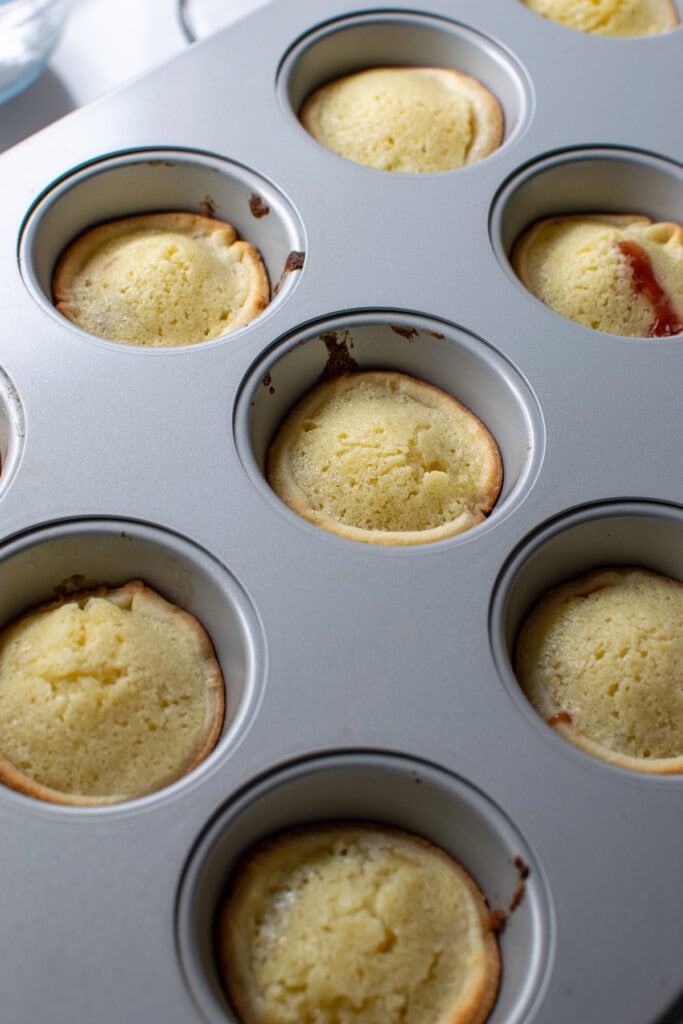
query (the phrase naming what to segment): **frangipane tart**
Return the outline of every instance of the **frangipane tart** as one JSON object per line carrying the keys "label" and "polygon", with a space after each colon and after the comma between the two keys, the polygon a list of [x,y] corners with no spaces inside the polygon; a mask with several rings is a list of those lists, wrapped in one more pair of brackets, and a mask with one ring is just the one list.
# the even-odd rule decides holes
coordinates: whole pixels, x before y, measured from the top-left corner
{"label": "frangipane tart", "polygon": [[82,328],[100,337],[126,344],[156,348],[190,345],[214,339],[249,324],[269,304],[270,290],[267,273],[258,250],[247,241],[238,240],[236,230],[228,223],[204,216],[182,212],[163,212],[139,215],[103,223],[86,231],[68,246],[58,262],[52,282],[53,300],[59,312]]}
{"label": "frangipane tart", "polygon": [[521,687],[534,708],[560,735],[592,755],[619,766],[638,771],[662,774],[683,773],[683,583],[637,566],[595,569],[549,590],[531,610],[518,634],[514,656],[514,669]]}
{"label": "frangipane tart", "polygon": [[678,15],[671,0],[522,0],[532,11],[563,26],[584,32],[608,36],[623,37],[646,36],[660,33],[678,26]]}
{"label": "frangipane tart", "polygon": [[0,782],[28,795],[51,802],[80,805],[108,804],[139,797],[168,785],[196,767],[213,750],[222,729],[225,702],[223,677],[208,635],[194,616],[170,603],[138,579],[119,587],[85,590],[29,610],[0,631]]}
{"label": "frangipane tart", "polygon": [[427,173],[451,170],[471,164],[487,156],[501,145],[504,126],[503,113],[497,98],[477,80],[457,70],[431,67],[380,67],[354,73],[324,84],[307,97],[299,113],[302,124],[317,141],[338,155],[356,163],[386,171],[410,173]]}
{"label": "frangipane tart", "polygon": [[384,545],[423,544],[456,535],[480,523],[495,504],[502,482],[502,461],[496,441],[475,415],[450,395],[421,380],[394,371],[363,371],[343,374],[319,384],[296,405],[278,429],[266,456],[266,479],[279,497],[303,518],[328,531],[353,540]]}
{"label": "frangipane tart", "polygon": [[217,959],[221,976],[242,1024],[311,1024],[322,1020],[348,1024],[484,1024],[496,999],[500,975],[500,954],[490,912],[478,886],[459,863],[424,839],[380,824],[336,822],[291,829],[263,841],[239,862],[217,919]]}
{"label": "frangipane tart", "polygon": [[536,222],[517,240],[511,254],[511,263],[519,278],[531,293],[556,312],[583,326],[613,334],[634,337],[669,337],[683,332],[683,226],[669,222],[654,223],[643,215],[587,214],[545,218]]}

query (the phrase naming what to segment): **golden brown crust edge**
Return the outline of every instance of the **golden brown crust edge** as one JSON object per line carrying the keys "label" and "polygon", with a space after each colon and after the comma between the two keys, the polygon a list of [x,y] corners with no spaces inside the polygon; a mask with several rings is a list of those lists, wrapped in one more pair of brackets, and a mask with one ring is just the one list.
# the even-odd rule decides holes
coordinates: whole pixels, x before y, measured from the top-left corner
{"label": "golden brown crust edge", "polygon": [[477,114],[477,122],[480,133],[479,139],[475,139],[467,158],[465,166],[475,163],[496,151],[503,144],[505,125],[503,112],[499,101],[493,93],[477,79],[456,69],[444,69],[470,97]]}
{"label": "golden brown crust edge", "polygon": [[[499,496],[503,478],[503,462],[497,443],[481,420],[453,396],[426,382],[399,372],[378,370],[360,371],[343,374],[317,385],[296,403],[277,430],[266,457],[266,479],[271,487],[284,503],[302,518],[328,532],[347,539],[384,546],[406,546],[433,542],[455,536],[481,523],[494,506]],[[297,425],[308,409],[316,404],[318,396],[331,387],[350,388],[359,375],[373,377],[433,408],[456,408],[467,415],[472,431],[487,452],[489,461],[489,476],[480,483],[483,497],[476,510],[463,512],[459,517],[432,529],[416,531],[369,530],[344,524],[323,512],[312,509],[305,493],[296,483],[288,467],[288,448],[297,435]]]}
{"label": "golden brown crust edge", "polygon": [[379,834],[394,837],[399,841],[417,845],[446,865],[471,894],[481,929],[484,952],[484,968],[480,978],[474,980],[470,991],[461,999],[461,1005],[444,1019],[443,1024],[485,1024],[497,999],[501,975],[501,961],[498,941],[491,925],[490,912],[482,892],[472,877],[458,861],[441,848],[423,837],[389,825],[364,821],[344,820],[292,827],[262,840],[240,858],[233,872],[233,884],[239,873],[239,883],[230,888],[217,914],[215,932],[215,945],[221,980],[242,1024],[269,1024],[254,1005],[254,993],[248,986],[236,981],[229,969],[230,963],[237,963],[240,976],[247,977],[249,972],[244,954],[244,937],[239,925],[240,914],[253,915],[259,894],[258,883],[262,880],[264,863],[268,869],[272,852],[287,848],[292,842],[305,841],[308,836],[314,846],[340,835],[351,833]]}
{"label": "golden brown crust edge", "polygon": [[678,13],[672,0],[661,0],[660,4],[662,16],[665,26],[661,31],[668,31],[676,27],[680,24]]}
{"label": "golden brown crust edge", "polygon": [[130,607],[134,600],[141,598],[153,604],[164,617],[179,616],[197,637],[205,664],[206,676],[207,710],[205,735],[201,746],[185,764],[179,766],[173,777],[153,789],[129,794],[116,794],[94,797],[64,793],[35,781],[23,773],[0,752],[0,783],[22,794],[50,803],[86,807],[103,806],[139,798],[164,787],[179,779],[199,765],[215,747],[222,729],[225,711],[225,683],[212,643],[203,626],[193,615],[168,601],[141,580],[135,579],[116,587],[101,585],[61,596],[28,609],[11,621],[16,623],[26,616],[49,611],[74,601],[84,602],[93,597],[107,597],[122,607]]}
{"label": "golden brown crust edge", "polygon": [[672,0],[665,0],[665,4],[667,11],[667,16],[669,19],[669,28],[674,28],[680,24],[680,18]]}

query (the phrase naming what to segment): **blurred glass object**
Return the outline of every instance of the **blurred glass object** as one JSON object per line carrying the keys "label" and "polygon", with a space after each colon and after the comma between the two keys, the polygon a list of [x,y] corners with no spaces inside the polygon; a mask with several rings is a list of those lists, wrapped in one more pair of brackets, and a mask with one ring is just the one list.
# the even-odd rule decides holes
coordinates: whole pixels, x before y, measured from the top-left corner
{"label": "blurred glass object", "polygon": [[60,35],[71,0],[0,0],[0,103],[9,99],[32,83],[42,71]]}

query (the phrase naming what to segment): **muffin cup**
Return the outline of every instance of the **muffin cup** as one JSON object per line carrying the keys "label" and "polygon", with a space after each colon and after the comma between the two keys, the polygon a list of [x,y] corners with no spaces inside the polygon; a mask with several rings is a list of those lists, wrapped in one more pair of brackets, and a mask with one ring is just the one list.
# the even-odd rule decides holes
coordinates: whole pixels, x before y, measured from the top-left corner
{"label": "muffin cup", "polygon": [[[190,612],[201,623],[211,639],[225,682],[225,717],[221,735],[213,751],[194,771],[168,786],[135,802],[151,803],[183,786],[186,779],[211,769],[234,752],[247,730],[262,697],[264,682],[264,645],[259,620],[244,591],[227,570],[196,545],[179,536],[152,525],[127,520],[101,518],[49,524],[11,540],[0,548],[0,622],[4,625],[31,608],[54,599],[101,585],[118,586],[132,579],[141,579],[172,603]],[[72,813],[115,811],[131,801],[109,807],[68,808],[42,804],[48,811]]]}
{"label": "muffin cup", "polygon": [[[228,678],[228,721],[216,748],[195,771],[155,794],[108,807],[59,807],[0,786],[4,855],[0,891],[7,926],[0,973],[3,1024],[54,1021],[141,1021],[181,1024],[230,1020],[206,933],[236,857],[263,834],[313,819],[374,817],[441,843],[471,869],[493,908],[508,916],[502,936],[503,988],[491,1024],[678,1024],[681,1016],[681,918],[675,898],[680,881],[680,777],[656,777],[611,766],[566,743],[530,708],[510,667],[513,638],[531,601],[555,582],[608,558],[676,574],[680,545],[680,338],[636,341],[594,333],[554,314],[529,295],[509,267],[510,247],[531,219],[578,209],[641,205],[652,218],[680,219],[683,147],[670,106],[679,86],[682,28],[648,40],[600,40],[544,22],[514,0],[436,0],[426,15],[400,0],[390,8],[359,11],[340,0],[272,3],[15,147],[0,162],[5,201],[0,229],[3,312],[1,368],[7,373],[4,474],[0,478],[0,612],[4,621],[65,589],[140,577],[204,624]],[[432,545],[382,548],[335,537],[301,519],[277,498],[264,478],[265,453],[281,419],[321,375],[354,365],[409,373],[452,394],[483,421],[502,449],[503,493],[483,524]],[[200,345],[152,351],[99,339],[56,314],[49,295],[53,266],[75,234],[99,221],[171,206],[224,217],[263,251],[275,296],[249,328]],[[296,118],[302,97],[328,77],[377,63],[457,65],[495,93],[505,109],[506,135],[499,149],[475,165],[439,175],[385,174],[339,159],[313,140]]]}
{"label": "muffin cup", "polygon": [[[635,150],[615,148],[589,148],[559,152],[529,164],[516,173],[501,187],[492,204],[490,219],[490,234],[493,247],[504,271],[511,276],[518,288],[540,305],[539,301],[531,296],[512,268],[508,257],[518,237],[536,221],[548,217],[588,213],[635,214],[648,216],[654,221],[671,221],[683,223],[683,167],[659,156]],[[659,344],[668,339],[656,338],[654,343]],[[553,317],[560,315],[548,310]]]}
{"label": "muffin cup", "polygon": [[395,11],[356,14],[329,21],[297,41],[284,58],[278,72],[278,95],[287,114],[303,132],[297,114],[307,96],[324,83],[354,72],[374,67],[395,66],[425,66],[454,68],[478,80],[497,98],[504,113],[504,145],[521,131],[529,115],[530,93],[525,74],[513,56],[492,40],[461,24],[426,15]]}
{"label": "muffin cup", "polygon": [[[535,603],[551,588],[591,570],[605,567],[636,566],[683,582],[683,510],[676,506],[652,502],[616,502],[586,507],[554,520],[525,540],[509,560],[498,579],[491,607],[490,629],[493,654],[503,682],[519,709],[539,727],[550,728],[529,704],[519,685],[512,667],[513,648],[522,622]],[[599,757],[596,745],[595,763],[609,771],[639,771],[644,779],[651,775],[659,776],[666,772],[666,761],[643,761],[634,757],[629,768],[614,765]],[[556,741],[561,751],[578,758],[586,758],[587,754],[558,735]],[[679,775],[670,780],[681,782],[683,776]]]}
{"label": "muffin cup", "polygon": [[500,938],[502,966],[501,992],[487,1024],[519,1024],[527,1019],[542,992],[553,958],[555,941],[553,913],[542,870],[532,852],[504,813],[472,785],[429,763],[389,752],[339,751],[286,765],[247,786],[222,810],[200,838],[189,859],[180,887],[176,923],[180,957],[189,985],[206,1018],[214,1024],[237,1021],[220,982],[213,946],[214,917],[237,859],[263,837],[296,825],[335,820],[364,821],[386,824],[424,837],[456,858],[478,883],[492,910],[500,910],[506,922]]}
{"label": "muffin cup", "polygon": [[61,253],[81,232],[102,222],[157,211],[193,212],[226,221],[234,226],[240,239],[252,243],[260,252],[270,280],[271,301],[257,320],[269,315],[274,305],[281,302],[297,284],[304,263],[306,244],[303,226],[291,203],[270,181],[248,168],[210,154],[186,150],[149,149],[126,152],[90,163],[54,183],[38,200],[26,217],[19,244],[19,259],[26,286],[44,310],[83,335],[93,337],[66,320],[53,307],[51,277]]}
{"label": "muffin cup", "polygon": [[479,418],[496,440],[503,460],[503,483],[498,500],[487,520],[458,536],[463,538],[487,528],[521,502],[531,486],[541,464],[544,446],[542,417],[532,392],[518,371],[486,343],[455,326],[414,313],[391,311],[366,311],[334,317],[305,328],[282,340],[253,368],[244,382],[237,405],[234,427],[237,447],[245,468],[263,494],[271,500],[277,500],[263,478],[267,449],[281,421],[301,396],[321,380],[357,368],[395,370],[425,381],[452,395]]}

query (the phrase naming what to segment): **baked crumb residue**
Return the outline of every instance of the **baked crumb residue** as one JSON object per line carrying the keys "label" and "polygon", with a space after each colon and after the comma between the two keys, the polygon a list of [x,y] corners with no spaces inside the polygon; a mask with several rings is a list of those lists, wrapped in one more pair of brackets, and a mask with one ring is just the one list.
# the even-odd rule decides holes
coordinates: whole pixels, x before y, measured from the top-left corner
{"label": "baked crumb residue", "polygon": [[395,325],[390,325],[390,329],[396,333],[409,341],[413,341],[418,335],[417,329],[412,327]]}
{"label": "baked crumb residue", "polygon": [[273,289],[273,294],[276,295],[282,286],[286,277],[293,272],[302,270],[305,262],[305,252],[293,250],[287,256],[284,267],[279,280],[275,285]]}
{"label": "baked crumb residue", "polygon": [[518,873],[518,880],[517,885],[506,910],[499,908],[494,908],[489,911],[489,929],[496,934],[500,934],[504,931],[511,916],[523,901],[526,891],[526,881],[530,874],[530,868],[518,854],[512,861]]}
{"label": "baked crumb residue", "polygon": [[252,216],[258,219],[268,215],[270,212],[270,208],[257,192],[252,192],[249,199],[249,206]]}
{"label": "baked crumb residue", "polygon": [[213,218],[216,216],[218,208],[218,204],[211,196],[206,195],[199,205],[202,212],[206,217]]}
{"label": "baked crumb residue", "polygon": [[325,345],[328,355],[326,364],[320,376],[320,380],[331,380],[344,374],[353,372],[359,369],[359,364],[349,352],[352,344],[349,331],[339,332],[331,331],[320,334],[320,341]]}
{"label": "baked crumb residue", "polygon": [[82,574],[73,574],[59,583],[53,588],[55,595],[59,598],[63,598],[82,590],[86,589],[86,577]]}

